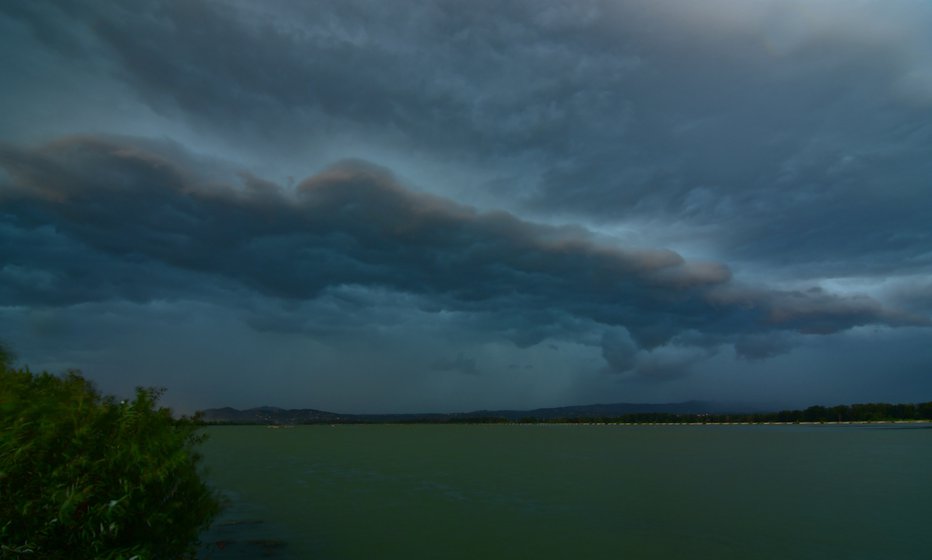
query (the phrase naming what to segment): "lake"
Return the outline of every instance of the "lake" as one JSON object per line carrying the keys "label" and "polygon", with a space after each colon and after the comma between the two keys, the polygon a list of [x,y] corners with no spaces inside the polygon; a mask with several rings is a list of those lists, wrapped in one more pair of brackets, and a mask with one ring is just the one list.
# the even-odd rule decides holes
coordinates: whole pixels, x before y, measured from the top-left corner
{"label": "lake", "polygon": [[705,558],[714,559],[929,558],[932,547],[932,429],[927,425],[636,426],[608,425],[336,425],[273,429],[257,426],[219,426],[207,428],[209,439],[202,448],[211,482],[231,500],[225,514],[206,535],[201,558],[224,559],[259,558],[337,560],[362,559],[598,559]]}

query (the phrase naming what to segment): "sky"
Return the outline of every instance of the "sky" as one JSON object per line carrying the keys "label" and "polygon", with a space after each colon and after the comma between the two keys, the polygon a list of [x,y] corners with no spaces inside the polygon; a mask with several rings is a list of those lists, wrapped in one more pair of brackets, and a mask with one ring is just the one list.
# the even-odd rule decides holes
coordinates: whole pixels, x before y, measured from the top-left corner
{"label": "sky", "polygon": [[932,400],[932,38],[932,4],[926,0],[474,0],[36,1],[0,4],[0,337],[32,370],[80,370],[107,393],[128,394],[137,386],[165,387],[164,403],[184,412],[219,406],[313,408],[342,412],[416,412],[539,407],[594,403],[707,401],[772,406]]}

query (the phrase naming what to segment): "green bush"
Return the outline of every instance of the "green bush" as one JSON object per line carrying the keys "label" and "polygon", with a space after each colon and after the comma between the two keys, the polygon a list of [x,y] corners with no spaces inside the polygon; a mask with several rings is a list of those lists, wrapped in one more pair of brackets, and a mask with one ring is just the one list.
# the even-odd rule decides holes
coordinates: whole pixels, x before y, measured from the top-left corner
{"label": "green bush", "polygon": [[80,374],[73,372],[61,377],[11,368],[8,354],[0,348],[0,558],[164,560],[195,557],[198,536],[220,510],[217,498],[199,476],[196,446],[203,440],[193,419],[174,420],[169,409],[156,406],[161,392],[151,389],[137,389],[134,400],[121,402],[100,395]]}

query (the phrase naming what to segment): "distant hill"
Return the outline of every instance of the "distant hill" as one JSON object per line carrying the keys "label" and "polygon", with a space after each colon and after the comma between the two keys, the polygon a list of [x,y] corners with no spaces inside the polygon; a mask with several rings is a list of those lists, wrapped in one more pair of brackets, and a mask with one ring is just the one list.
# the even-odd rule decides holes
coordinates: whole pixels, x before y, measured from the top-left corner
{"label": "distant hill", "polygon": [[464,421],[493,418],[511,420],[531,419],[538,420],[614,417],[630,414],[650,413],[689,414],[719,413],[733,411],[747,411],[750,407],[737,408],[701,401],[685,401],[687,402],[654,404],[644,403],[627,403],[595,404],[525,410],[481,410],[463,413],[366,414],[342,414],[312,409],[286,409],[266,406],[242,410],[227,407],[203,410],[204,421],[218,423],[263,424],[353,423],[358,422],[429,422]]}
{"label": "distant hill", "polygon": [[244,410],[240,410],[229,407],[214,409],[209,409],[202,411],[204,420],[208,422],[247,424],[293,424],[316,423],[331,423],[345,421],[343,415],[312,409],[294,409],[288,410],[276,407],[265,406]]}

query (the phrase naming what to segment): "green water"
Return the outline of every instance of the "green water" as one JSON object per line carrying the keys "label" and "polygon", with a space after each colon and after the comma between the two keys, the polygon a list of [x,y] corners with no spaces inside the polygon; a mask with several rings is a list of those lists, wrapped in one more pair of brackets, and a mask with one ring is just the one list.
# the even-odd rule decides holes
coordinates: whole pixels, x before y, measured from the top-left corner
{"label": "green water", "polygon": [[203,450],[211,481],[231,497],[230,511],[205,538],[272,543],[266,547],[212,547],[206,558],[267,557],[286,559],[504,559],[795,558],[932,558],[932,429],[841,426],[568,426],[553,425],[419,426],[378,425],[374,426],[313,426],[274,430],[263,427],[212,427]]}

